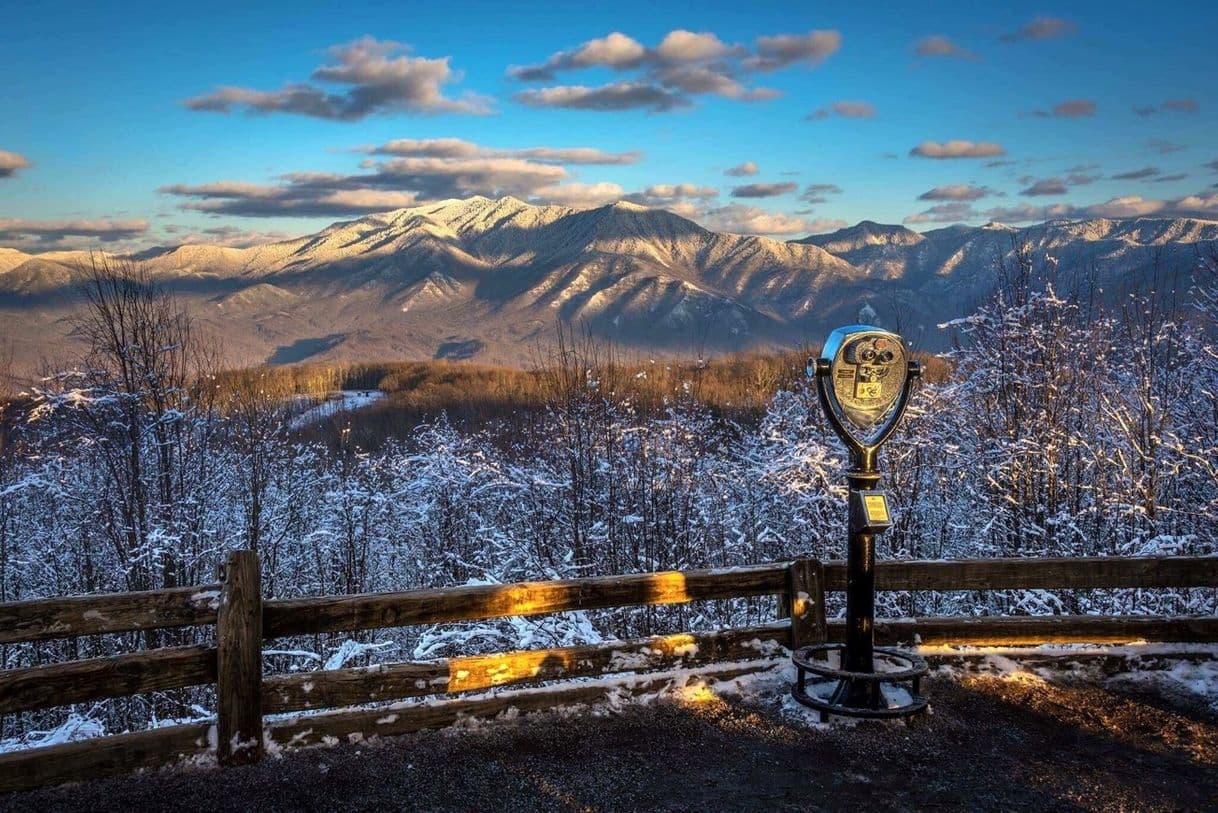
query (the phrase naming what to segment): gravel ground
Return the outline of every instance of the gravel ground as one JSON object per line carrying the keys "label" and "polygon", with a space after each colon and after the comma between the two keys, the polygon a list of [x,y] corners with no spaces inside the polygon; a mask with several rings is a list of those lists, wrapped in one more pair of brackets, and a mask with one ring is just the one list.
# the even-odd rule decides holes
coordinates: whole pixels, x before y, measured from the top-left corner
{"label": "gravel ground", "polygon": [[0,797],[0,811],[273,811],[324,810],[532,811],[907,810],[1218,810],[1218,713],[1189,696],[1135,687],[1048,684],[1028,676],[975,676],[929,681],[933,712],[910,725],[901,722],[815,727],[776,698],[762,705],[712,696],[699,702],[668,700],[595,714],[549,714],[390,739],[379,743],[300,750],[244,769],[167,771]]}

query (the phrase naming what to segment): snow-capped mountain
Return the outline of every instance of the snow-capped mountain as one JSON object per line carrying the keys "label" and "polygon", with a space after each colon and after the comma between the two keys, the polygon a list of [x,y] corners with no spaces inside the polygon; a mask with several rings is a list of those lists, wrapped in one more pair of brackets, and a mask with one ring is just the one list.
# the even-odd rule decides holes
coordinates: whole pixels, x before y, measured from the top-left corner
{"label": "snow-capped mountain", "polygon": [[[197,244],[152,250],[131,256],[189,305],[204,326],[223,338],[230,363],[289,362],[310,359],[459,356],[518,365],[547,350],[559,319],[585,324],[597,335],[639,352],[691,353],[816,342],[835,324],[854,321],[863,303],[934,343],[930,326],[971,306],[992,287],[1001,264],[1016,246],[1025,246],[1042,266],[1051,255],[1055,270],[1098,266],[1105,277],[1128,280],[1155,266],[1175,279],[1185,279],[1195,265],[1198,246],[1218,247],[1218,222],[1182,220],[1056,222],[1019,230],[995,224],[979,228],[955,227],[919,234],[906,228],[869,222],[796,241],[715,233],[670,212],[622,202],[588,211],[474,197],[389,212],[335,224],[313,236],[241,249]],[[63,356],[70,348],[65,321],[89,257],[80,251],[31,254],[0,248],[0,317],[21,365],[31,369],[42,357]]]}

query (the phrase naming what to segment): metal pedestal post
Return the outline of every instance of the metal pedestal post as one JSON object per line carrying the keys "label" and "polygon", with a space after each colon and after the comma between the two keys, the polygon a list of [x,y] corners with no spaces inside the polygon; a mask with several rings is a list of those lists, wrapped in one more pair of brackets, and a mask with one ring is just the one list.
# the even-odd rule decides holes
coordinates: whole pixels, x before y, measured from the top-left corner
{"label": "metal pedestal post", "polygon": [[[929,673],[923,658],[892,648],[875,648],[874,643],[875,585],[875,534],[864,531],[863,519],[852,511],[849,520],[849,541],[847,565],[847,624],[845,644],[825,644],[801,648],[792,655],[798,678],[791,694],[797,701],[819,711],[823,722],[832,714],[866,718],[899,718],[915,714],[926,709],[927,700],[921,693],[921,679]],[[873,453],[856,455],[853,461],[855,465],[846,475],[851,492],[874,490],[880,478]],[[909,701],[890,707],[882,689],[883,684],[908,684]],[[834,687],[827,697],[810,690],[808,673],[834,682]],[[833,667],[826,658],[833,652],[840,653],[839,666]],[[886,668],[877,671],[877,654]]]}
{"label": "metal pedestal post", "polygon": [[[846,647],[843,657],[843,667],[847,672],[870,673],[875,672],[874,655],[875,534],[863,532],[858,526],[859,518],[851,514],[849,525],[847,576],[847,620]],[[871,708],[880,708],[882,701],[879,682],[873,681],[858,681],[845,679],[835,692],[833,699],[847,706]],[[847,478],[851,492],[873,490],[881,477],[877,471],[856,470],[849,471]]]}

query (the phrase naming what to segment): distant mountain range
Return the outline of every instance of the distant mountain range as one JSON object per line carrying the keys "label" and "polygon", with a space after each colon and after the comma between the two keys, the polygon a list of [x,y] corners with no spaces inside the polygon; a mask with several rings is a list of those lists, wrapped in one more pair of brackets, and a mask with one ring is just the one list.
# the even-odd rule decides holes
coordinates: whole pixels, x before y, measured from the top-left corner
{"label": "distant mountain range", "polygon": [[[1073,275],[1092,270],[1097,281],[1111,290],[1148,281],[1186,287],[1200,252],[1218,255],[1218,222],[1189,219],[1058,221],[1021,229],[998,225],[946,228],[920,234],[903,227],[864,222],[850,228],[793,241],[712,232],[671,212],[622,203],[589,210],[471,197],[340,222],[312,236],[242,249],[197,244],[151,250],[130,256],[189,305],[204,328],[222,337],[229,364],[448,357],[521,365],[552,346],[558,320],[580,323],[629,352],[685,355],[819,342],[832,326],[855,321],[866,304],[886,327],[900,328],[926,348],[944,342],[934,324],[965,313],[994,289],[1003,261],[1021,246],[1041,274]],[[66,360],[72,349],[65,318],[80,302],[75,292],[90,258],[84,252],[27,253],[0,248],[0,335],[12,345],[20,369],[31,370],[43,359]]]}

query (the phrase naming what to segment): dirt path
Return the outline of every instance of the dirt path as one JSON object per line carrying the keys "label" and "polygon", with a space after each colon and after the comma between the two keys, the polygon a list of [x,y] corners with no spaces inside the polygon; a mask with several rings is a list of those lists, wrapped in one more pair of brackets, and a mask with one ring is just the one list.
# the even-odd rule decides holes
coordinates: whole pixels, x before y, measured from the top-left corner
{"label": "dirt path", "polygon": [[0,799],[2,811],[88,811],[119,809],[201,811],[392,810],[529,811],[907,810],[1218,810],[1218,716],[1199,704],[1158,693],[1079,686],[1051,686],[1033,678],[968,677],[958,681],[939,678],[930,684],[934,713],[911,726],[888,723],[817,729],[782,713],[777,701],[766,707],[713,699],[700,703],[663,702],[610,714],[567,716],[548,714],[465,729],[426,733],[370,745],[304,750],[245,769],[166,772],[39,791]]}

